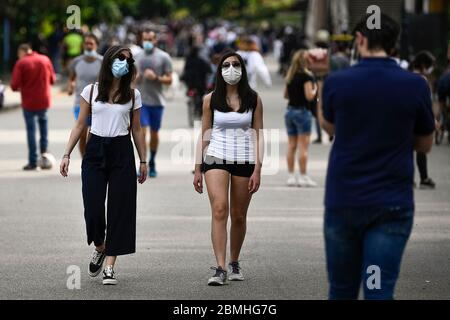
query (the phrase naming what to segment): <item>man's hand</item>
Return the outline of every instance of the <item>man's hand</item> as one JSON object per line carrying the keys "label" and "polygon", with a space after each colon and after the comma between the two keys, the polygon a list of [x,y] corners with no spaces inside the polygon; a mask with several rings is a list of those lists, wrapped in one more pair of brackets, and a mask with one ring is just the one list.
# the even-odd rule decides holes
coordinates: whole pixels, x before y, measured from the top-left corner
{"label": "man's hand", "polygon": [[74,91],[74,86],[73,84],[69,84],[67,90],[67,92],[69,96],[73,95]]}
{"label": "man's hand", "polygon": [[145,69],[144,73],[144,77],[147,79],[151,81],[155,81],[158,77],[155,72],[151,69]]}

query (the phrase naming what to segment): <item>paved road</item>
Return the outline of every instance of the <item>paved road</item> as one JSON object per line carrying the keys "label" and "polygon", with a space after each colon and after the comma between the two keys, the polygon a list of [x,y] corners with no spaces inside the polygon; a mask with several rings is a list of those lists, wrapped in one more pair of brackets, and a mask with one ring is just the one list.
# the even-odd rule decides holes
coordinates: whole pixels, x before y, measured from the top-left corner
{"label": "paved road", "polygon": [[[26,149],[24,125],[20,109],[0,114],[0,252],[0,299],[272,299],[325,299],[327,292],[322,227],[324,181],[329,145],[312,146],[311,150],[310,173],[320,186],[314,189],[285,188],[286,168],[283,156],[286,148],[286,137],[283,124],[283,114],[285,103],[282,98],[281,80],[276,77],[273,89],[261,89],[265,110],[265,126],[272,129],[269,135],[276,142],[270,152],[261,189],[254,198],[249,211],[248,232],[241,259],[247,281],[220,288],[212,288],[205,285],[214,261],[210,240],[210,215],[207,195],[198,195],[193,191],[190,158],[194,133],[187,126],[185,99],[181,91],[167,106],[163,125],[161,147],[158,157],[159,177],[140,186],[138,191],[137,254],[119,258],[117,267],[119,286],[106,288],[101,285],[101,279],[89,279],[86,270],[91,249],[86,246],[81,193],[79,153],[74,152],[69,179],[61,179],[56,168],[48,172],[26,173],[20,170],[26,161]],[[437,181],[437,191],[416,191],[417,211],[414,230],[406,251],[401,275],[397,289],[397,299],[450,299],[450,145],[435,148],[429,160],[431,176]],[[50,112],[50,149],[56,155],[61,156],[73,121],[71,110],[72,100],[54,89],[55,103]],[[81,290],[67,290],[67,266],[81,266]],[[278,174],[272,173],[278,162]]]}

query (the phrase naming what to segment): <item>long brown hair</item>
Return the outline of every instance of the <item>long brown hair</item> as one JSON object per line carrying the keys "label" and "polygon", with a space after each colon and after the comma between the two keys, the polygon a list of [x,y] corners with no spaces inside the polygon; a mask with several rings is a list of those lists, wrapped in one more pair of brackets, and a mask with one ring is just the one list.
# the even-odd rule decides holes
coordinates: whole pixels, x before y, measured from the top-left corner
{"label": "long brown hair", "polygon": [[308,62],[307,58],[308,52],[305,50],[297,50],[293,56],[291,64],[287,72],[286,78],[285,79],[288,84],[290,83],[296,74],[301,72],[306,73],[310,75],[312,74],[308,69]]}
{"label": "long brown hair", "polygon": [[[99,84],[98,89],[98,95],[95,101],[108,102],[114,77],[111,70],[112,63],[119,53],[125,50],[129,52],[132,59],[132,55],[130,49],[124,46],[112,46],[105,53],[100,71],[98,80]],[[133,62],[128,64],[129,72],[120,78],[120,82],[118,90],[114,93],[113,102],[119,104],[127,104],[132,98],[132,91],[131,84],[136,77],[137,72]]]}

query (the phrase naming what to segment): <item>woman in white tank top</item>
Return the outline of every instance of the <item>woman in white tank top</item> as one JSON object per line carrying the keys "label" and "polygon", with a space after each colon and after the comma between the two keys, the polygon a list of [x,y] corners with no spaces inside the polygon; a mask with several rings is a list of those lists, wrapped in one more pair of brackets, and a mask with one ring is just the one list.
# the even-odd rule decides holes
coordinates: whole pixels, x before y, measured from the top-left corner
{"label": "woman in white tank top", "polygon": [[[240,281],[244,280],[239,263],[239,256],[246,232],[246,221],[247,211],[253,194],[259,190],[263,149],[262,136],[259,131],[263,129],[263,108],[262,103],[257,93],[250,88],[245,67],[243,60],[237,53],[229,52],[222,57],[216,77],[216,86],[214,92],[204,97],[203,107],[202,130],[202,140],[198,145],[194,181],[194,188],[199,193],[203,193],[203,174],[204,174],[212,211],[212,241],[217,267],[213,267],[215,274],[208,280],[208,285],[222,285],[228,280]],[[228,215],[231,215],[230,245],[230,257],[228,266],[226,262],[227,232]]]}

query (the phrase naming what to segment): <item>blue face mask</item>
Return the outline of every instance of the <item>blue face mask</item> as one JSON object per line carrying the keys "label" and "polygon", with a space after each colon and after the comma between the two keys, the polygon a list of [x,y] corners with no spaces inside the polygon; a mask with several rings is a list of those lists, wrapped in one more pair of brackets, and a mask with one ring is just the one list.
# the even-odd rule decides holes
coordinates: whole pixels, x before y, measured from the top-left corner
{"label": "blue face mask", "polygon": [[97,56],[97,52],[94,50],[84,50],[84,54],[86,57],[93,58]]}
{"label": "blue face mask", "polygon": [[125,75],[129,72],[129,68],[127,60],[125,60],[121,61],[120,59],[116,58],[113,63],[111,67],[111,70],[115,78],[120,78]]}
{"label": "blue face mask", "polygon": [[154,46],[153,42],[149,41],[144,41],[143,43],[143,47],[146,52],[149,52],[153,50]]}

